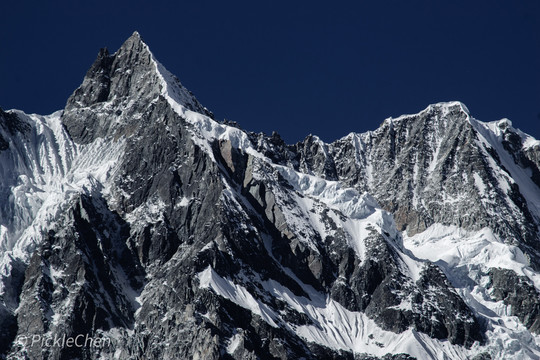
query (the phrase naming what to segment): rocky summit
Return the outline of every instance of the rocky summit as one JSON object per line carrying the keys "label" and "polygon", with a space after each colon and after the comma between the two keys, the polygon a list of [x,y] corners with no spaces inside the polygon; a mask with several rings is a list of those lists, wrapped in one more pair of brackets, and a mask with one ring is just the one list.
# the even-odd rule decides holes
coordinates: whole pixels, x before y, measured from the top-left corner
{"label": "rocky summit", "polygon": [[46,116],[0,110],[0,357],[9,359],[540,359],[540,142],[514,127],[508,119],[486,123],[475,119],[461,102],[432,104],[418,114],[386,119],[377,130],[350,134],[329,144],[312,135],[297,144],[287,144],[277,135],[255,134],[213,119],[213,115],[159,63],[136,32],[113,55],[103,48],[79,87],[67,101],[65,109]]}

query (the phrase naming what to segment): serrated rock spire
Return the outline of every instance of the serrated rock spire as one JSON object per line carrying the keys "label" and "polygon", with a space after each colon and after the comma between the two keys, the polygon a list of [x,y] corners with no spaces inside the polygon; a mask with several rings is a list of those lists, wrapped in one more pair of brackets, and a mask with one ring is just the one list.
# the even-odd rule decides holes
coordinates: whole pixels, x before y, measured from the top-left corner
{"label": "serrated rock spire", "polygon": [[96,59],[88,71],[80,87],[74,91],[68,100],[63,114],[62,121],[70,134],[76,142],[85,143],[91,142],[97,137],[105,137],[109,135],[117,137],[125,133],[125,129],[142,126],[141,118],[135,119],[131,115],[138,113],[152,104],[161,96],[173,92],[180,105],[188,109],[204,113],[206,111],[190,92],[181,85],[177,78],[171,75],[154,57],[149,48],[143,41],[139,33],[135,31],[122,45],[117,52],[111,55],[106,48],[100,50]]}

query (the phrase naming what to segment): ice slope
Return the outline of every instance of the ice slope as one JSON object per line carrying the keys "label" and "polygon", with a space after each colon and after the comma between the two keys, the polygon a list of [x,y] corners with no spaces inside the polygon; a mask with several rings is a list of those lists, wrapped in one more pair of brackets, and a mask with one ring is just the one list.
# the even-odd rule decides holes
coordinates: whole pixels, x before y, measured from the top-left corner
{"label": "ice slope", "polygon": [[310,299],[297,296],[277,281],[272,279],[262,282],[263,288],[274,297],[286,303],[292,308],[300,313],[307,315],[314,324],[298,326],[288,324],[281,315],[268,308],[266,304],[257,300],[245,287],[219,276],[210,266],[198,274],[200,287],[211,289],[217,294],[249,310],[258,315],[272,326],[284,327],[310,342],[326,346],[333,349],[350,351],[356,354],[369,354],[377,356],[382,356],[388,353],[406,353],[419,359],[466,359],[479,349],[468,349],[451,345],[446,341],[435,340],[412,329],[400,334],[382,330],[375,322],[362,313],[349,311],[341,305],[324,294],[316,292],[313,288],[308,285],[303,284],[303,288],[309,294]]}
{"label": "ice slope", "polygon": [[[504,130],[509,128],[515,133],[520,134],[523,144],[523,148],[532,147],[538,145],[539,141],[530,136],[523,133],[512,127],[512,123],[506,119],[485,123],[472,118],[471,122],[479,134],[479,142],[484,149],[489,148],[494,149],[498,155],[502,164],[510,176],[506,176],[510,183],[516,182],[519,187],[520,191],[524,196],[530,209],[537,220],[540,220],[540,192],[537,185],[532,181],[530,172],[517,165],[508,152],[504,148],[502,144],[504,137]],[[493,167],[499,166],[496,164],[492,164]]]}
{"label": "ice slope", "polygon": [[8,138],[10,145],[7,150],[0,152],[0,170],[2,205],[2,212],[0,212],[0,222],[2,226],[0,249],[4,251],[11,249],[23,230],[28,226],[43,203],[48,198],[48,193],[61,191],[61,184],[58,180],[66,174],[77,151],[76,146],[70,142],[68,136],[62,128],[59,119],[61,113],[57,112],[49,116],[27,115],[19,111],[12,111],[19,117],[20,121],[29,126],[29,131],[24,133],[18,132]]}
{"label": "ice slope", "polygon": [[[25,263],[45,232],[53,226],[52,222],[77,194],[82,193],[90,194],[97,193],[107,195],[111,185],[108,181],[111,177],[123,154],[124,140],[106,144],[101,138],[88,145],[78,145],[71,140],[61,123],[61,110],[47,116],[29,115],[17,110],[12,110],[21,120],[29,125],[30,130],[25,133],[18,133],[9,138],[9,149],[0,152],[0,179],[2,186],[1,194],[3,206],[0,215],[0,273],[4,279],[8,279],[14,259]],[[0,281],[0,295],[5,292],[6,281]]]}
{"label": "ice slope", "polygon": [[540,358],[540,336],[529,332],[519,321],[516,316],[509,316],[510,310],[501,301],[497,302],[492,300],[489,295],[489,290],[486,286],[489,281],[488,272],[490,268],[500,268],[514,270],[518,275],[527,276],[538,290],[540,285],[540,275],[532,270],[527,259],[518,247],[504,243],[488,228],[475,232],[468,231],[454,226],[446,226],[439,224],[434,224],[425,231],[410,237],[405,234],[404,239],[404,246],[420,259],[429,260],[442,268],[452,283],[469,306],[474,309],[477,315],[488,323],[487,343],[484,349],[499,358],[528,359]]}

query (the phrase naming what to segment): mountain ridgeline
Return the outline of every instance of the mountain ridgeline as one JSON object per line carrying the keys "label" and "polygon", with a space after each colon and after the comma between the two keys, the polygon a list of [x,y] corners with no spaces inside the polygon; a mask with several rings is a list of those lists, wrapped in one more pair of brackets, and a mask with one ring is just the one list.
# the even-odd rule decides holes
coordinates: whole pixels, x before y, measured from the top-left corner
{"label": "mountain ridgeline", "polygon": [[474,119],[462,102],[432,104],[418,114],[386,119],[377,130],[351,134],[329,144],[312,135],[291,146],[277,135],[255,134],[214,120],[212,114],[159,63],[136,32],[113,55],[103,48],[63,110],[44,116],[0,109],[0,357],[8,359],[533,359],[540,358],[540,142],[517,129],[507,119],[486,123]]}

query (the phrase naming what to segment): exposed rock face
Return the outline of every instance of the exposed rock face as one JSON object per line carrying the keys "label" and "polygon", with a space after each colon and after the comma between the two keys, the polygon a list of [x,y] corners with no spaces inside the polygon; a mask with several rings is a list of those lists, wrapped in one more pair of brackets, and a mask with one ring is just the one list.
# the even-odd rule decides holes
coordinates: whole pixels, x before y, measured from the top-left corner
{"label": "exposed rock face", "polygon": [[540,332],[540,299],[537,291],[534,286],[528,278],[523,276],[517,276],[515,272],[507,269],[497,269],[495,268],[490,270],[489,274],[490,282],[487,287],[492,290],[493,296],[498,300],[502,300],[505,304],[510,306],[511,314],[518,317],[523,324],[536,333]]}
{"label": "exposed rock face", "polygon": [[[469,229],[479,229],[488,226],[507,238],[518,236],[522,241],[536,238],[537,232],[528,209],[520,205],[525,201],[519,193],[513,189],[505,193],[497,185],[498,172],[503,171],[503,181],[515,187],[511,174],[504,166],[496,150],[481,141],[482,133],[478,131],[477,121],[471,120],[467,109],[458,102],[448,105],[444,104],[432,105],[419,114],[386,120],[377,131],[361,134],[352,134],[329,145],[322,144],[313,150],[320,155],[312,155],[330,159],[314,162],[318,166],[329,163],[322,168],[309,165],[312,161],[301,159],[297,168],[334,180],[340,180],[363,191],[370,191],[384,207],[395,215],[398,228],[405,230],[411,235],[422,231],[434,223],[453,224]],[[534,179],[539,167],[527,159],[522,150],[521,140],[517,134],[510,135],[508,129],[506,136],[512,143],[505,139],[502,143],[508,154],[518,160],[518,165],[531,170]],[[489,215],[496,211],[508,220],[504,225]],[[485,184],[487,193],[480,192],[474,179],[479,179]],[[312,138],[308,137],[300,147],[305,147],[312,143]],[[483,201],[487,196],[492,202]],[[494,168],[492,160],[499,166]],[[462,216],[467,211],[468,217]]]}
{"label": "exposed rock face", "polygon": [[[303,142],[282,151],[283,163],[302,171],[331,180],[338,180],[361,191],[369,191],[386,210],[393,213],[399,230],[406,230],[409,235],[414,235],[437,223],[475,230],[489,227],[505,241],[519,246],[533,261],[533,266],[538,269],[540,262],[537,205],[531,206],[531,199],[526,200],[520,188],[530,188],[536,199],[540,190],[540,169],[538,161],[538,146],[524,147],[523,137],[504,120],[493,124],[494,131],[471,117],[464,105],[456,103],[431,105],[420,114],[385,120],[378,130],[362,134],[352,134],[331,144],[325,144],[309,135]],[[294,149],[295,157],[287,156]]]}
{"label": "exposed rock face", "polygon": [[[132,328],[134,320],[133,315],[135,309],[133,295],[142,286],[143,270],[133,253],[126,245],[126,240],[129,235],[127,224],[116,214],[109,211],[104,200],[82,195],[73,201],[69,211],[63,215],[62,224],[47,233],[40,246],[33,254],[26,270],[17,319],[18,335],[32,337],[38,334],[71,337],[90,332],[95,337],[99,330],[106,331],[115,327]],[[34,359],[43,357],[62,358],[74,358],[89,357],[89,349],[78,347],[53,347],[44,349],[39,341],[16,352],[18,356]]]}
{"label": "exposed rock face", "polygon": [[[68,100],[62,118],[62,122],[73,139],[79,143],[89,143],[99,137],[112,136],[116,138],[123,136],[132,136],[131,132],[145,125],[141,117],[145,107],[152,106],[152,102],[158,98],[162,91],[161,79],[158,69],[161,65],[154,60],[147,46],[136,32],[122,46],[115,54],[110,55],[107,49],[101,49],[96,60],[87,73],[81,85]],[[209,114],[199,103],[188,90],[182,87],[178,82],[176,94],[180,97],[185,108],[205,114]]]}
{"label": "exposed rock face", "polygon": [[23,133],[27,132],[30,128],[29,124],[28,124],[21,119],[14,113],[5,113],[0,107],[0,151],[7,150],[9,147],[9,138],[10,138],[17,133]]}
{"label": "exposed rock face", "polygon": [[[525,146],[524,135],[507,124],[490,125],[475,121],[461,103],[436,104],[416,115],[386,120],[377,131],[350,135],[329,145],[312,135],[296,145],[286,145],[276,132],[269,137],[212,121],[211,114],[157,61],[136,32],[113,55],[102,49],[79,88],[69,98],[64,112],[45,117],[0,111],[0,166],[1,191],[0,216],[0,353],[9,358],[48,359],[146,358],[183,359],[376,359],[525,357],[540,354],[540,349],[532,340],[538,330],[538,293],[535,287],[538,243],[538,155],[535,146]],[[455,247],[477,237],[506,256],[504,271],[474,257],[466,264],[467,253],[443,258],[417,250],[449,235],[433,233],[433,226],[456,226]],[[503,315],[489,312],[507,304],[523,324],[504,328]],[[83,337],[93,340],[79,347],[40,340]],[[419,244],[412,253],[404,244]]]}

